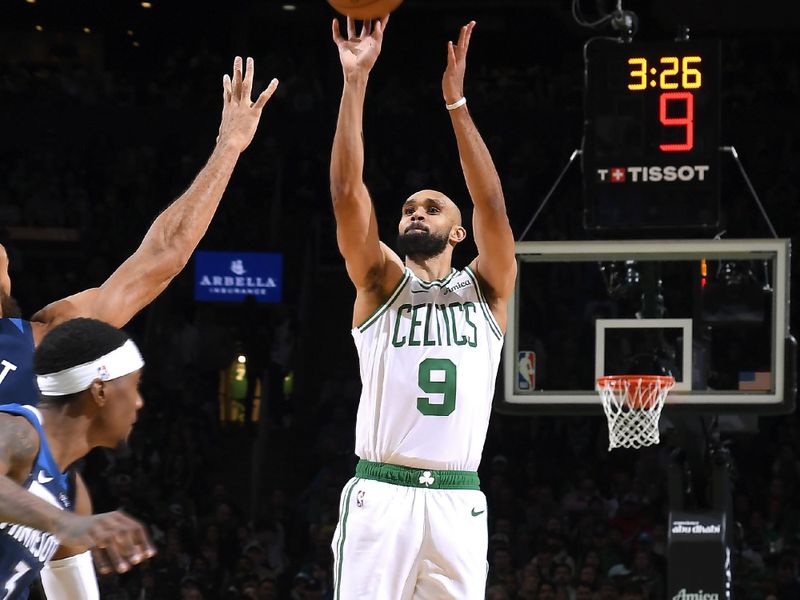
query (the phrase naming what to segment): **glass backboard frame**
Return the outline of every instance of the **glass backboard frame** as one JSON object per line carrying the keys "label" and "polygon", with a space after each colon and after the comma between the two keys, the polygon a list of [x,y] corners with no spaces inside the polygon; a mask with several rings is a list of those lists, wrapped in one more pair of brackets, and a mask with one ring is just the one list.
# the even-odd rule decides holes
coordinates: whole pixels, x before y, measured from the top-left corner
{"label": "glass backboard frame", "polygon": [[[556,391],[532,390],[526,393],[517,393],[515,383],[518,373],[519,332],[520,282],[522,262],[531,261],[546,262],[652,260],[770,260],[772,265],[771,279],[773,283],[771,332],[773,387],[769,392],[736,392],[680,389],[671,391],[664,409],[668,412],[784,414],[794,410],[796,391],[796,359],[795,344],[789,329],[790,239],[751,239],[701,240],[687,239],[683,240],[608,240],[540,242],[516,242],[516,251],[519,267],[517,285],[508,306],[508,327],[503,353],[503,393],[496,405],[497,411],[512,414],[592,414],[602,410],[597,392],[585,390],[562,390]],[[595,363],[596,357],[587,356],[586,360]]]}
{"label": "glass backboard frame", "polygon": [[680,329],[682,333],[681,376],[679,377],[672,373],[676,381],[672,391],[690,391],[692,384],[692,319],[679,318],[643,318],[641,319],[597,319],[595,331],[595,379],[607,375],[614,375],[618,373],[610,373],[604,366],[606,332],[613,329],[648,329],[652,328],[673,329]]}

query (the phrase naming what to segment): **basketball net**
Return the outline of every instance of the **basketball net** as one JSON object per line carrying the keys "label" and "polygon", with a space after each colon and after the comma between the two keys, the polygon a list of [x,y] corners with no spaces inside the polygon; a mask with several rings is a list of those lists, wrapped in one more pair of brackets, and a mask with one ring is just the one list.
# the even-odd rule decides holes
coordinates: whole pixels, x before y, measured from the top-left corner
{"label": "basketball net", "polygon": [[616,448],[639,448],[660,443],[658,425],[661,412],[667,395],[675,384],[674,377],[667,376],[623,375],[600,377],[597,381],[597,386],[608,422],[609,432],[609,450]]}

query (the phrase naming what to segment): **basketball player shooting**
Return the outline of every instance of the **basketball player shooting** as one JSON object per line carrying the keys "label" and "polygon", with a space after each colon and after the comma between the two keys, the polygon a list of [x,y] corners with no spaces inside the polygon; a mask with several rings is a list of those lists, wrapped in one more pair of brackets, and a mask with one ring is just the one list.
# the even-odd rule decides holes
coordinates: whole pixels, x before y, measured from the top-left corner
{"label": "basketball player shooting", "polygon": [[414,193],[402,204],[396,252],[379,240],[377,218],[363,177],[364,151],[362,136],[363,107],[369,75],[381,51],[388,16],[363,25],[360,32],[348,17],[346,38],[334,19],[333,34],[343,71],[344,82],[329,174],[339,247],[356,290],[352,331],[360,361],[362,389],[356,424],[356,454],[360,457],[355,474],[342,491],[339,523],[333,539],[335,598],[484,598],[486,577],[487,531],[486,498],[480,490],[477,472],[485,440],[506,322],[506,305],[516,279],[515,249],[499,178],[487,149],[469,113],[463,93],[466,59],[474,21],[462,27],[456,44],[447,44],[447,65],[442,82],[443,99],[454,130],[466,184],[474,206],[473,228],[479,255],[462,271],[451,268],[452,251],[467,236],[457,205],[441,191],[423,190]]}
{"label": "basketball player shooting", "polygon": [[[21,312],[11,293],[8,256],[4,247],[0,244],[0,404],[37,405],[39,396],[32,368],[34,350],[49,331],[64,321],[77,317],[92,317],[120,328],[158,296],[184,267],[210,224],[240,155],[249,145],[255,134],[263,109],[277,88],[278,82],[275,78],[255,101],[251,102],[255,62],[248,57],[244,72],[241,57],[235,57],[232,76],[223,76],[223,110],[215,147],[208,161],[187,190],[155,219],[138,248],[100,287],[86,290],[50,304],[34,314],[30,321],[20,319]],[[71,596],[72,600],[97,597],[97,586],[91,561],[66,563],[61,572],[74,571],[73,578],[93,582],[93,588],[81,596]],[[68,548],[59,550],[54,558],[61,559],[70,556]],[[76,472],[74,487],[86,487]],[[0,583],[7,574],[0,572]]]}

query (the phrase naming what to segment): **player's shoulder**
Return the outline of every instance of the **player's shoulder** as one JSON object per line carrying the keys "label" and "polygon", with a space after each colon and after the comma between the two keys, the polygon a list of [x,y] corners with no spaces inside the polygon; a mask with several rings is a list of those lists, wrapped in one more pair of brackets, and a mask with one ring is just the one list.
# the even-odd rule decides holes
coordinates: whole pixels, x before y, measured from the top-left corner
{"label": "player's shoulder", "polygon": [[384,263],[380,277],[381,281],[382,294],[391,294],[405,278],[407,270],[404,263],[394,250],[381,241],[381,248],[384,255]]}
{"label": "player's shoulder", "polygon": [[499,302],[504,303],[507,301],[513,292],[517,271],[516,262],[513,263],[513,268],[506,272],[501,279],[502,286],[493,285],[491,281],[496,281],[498,277],[492,278],[490,273],[486,273],[487,266],[479,255],[463,269],[475,282],[479,287],[482,294],[489,303]]}
{"label": "player's shoulder", "polygon": [[39,434],[37,429],[32,422],[39,419],[36,413],[37,408],[15,404],[0,404],[0,442],[6,438],[6,434],[16,434],[21,437],[38,439]]}
{"label": "player's shoulder", "polygon": [[46,334],[54,325],[48,322],[40,320],[32,320],[29,324],[32,338],[34,346],[38,346],[38,345]]}
{"label": "player's shoulder", "polygon": [[79,317],[94,317],[114,324],[108,317],[103,319],[97,315],[93,308],[101,288],[91,288],[50,303],[32,315],[30,320],[34,341],[37,346],[44,335],[57,326],[68,320]]}
{"label": "player's shoulder", "polygon": [[7,335],[10,334],[24,335],[31,331],[33,326],[31,322],[22,318],[12,317],[0,317],[0,332]]}
{"label": "player's shoulder", "polygon": [[4,317],[0,318],[0,341],[13,339],[15,344],[19,344],[19,340],[30,340],[35,346],[47,331],[48,326],[46,323],[36,319],[35,315],[29,320],[13,317]]}
{"label": "player's shoulder", "polygon": [[18,409],[16,405],[0,405],[0,460],[10,472],[16,466],[23,466],[34,460],[39,450],[40,442],[38,431],[31,421],[32,416],[26,416],[23,410]]}
{"label": "player's shoulder", "polygon": [[393,250],[382,242],[381,247],[384,257],[383,261],[368,273],[361,285],[356,285],[359,295],[381,304],[386,301],[406,278],[406,268],[404,264]]}

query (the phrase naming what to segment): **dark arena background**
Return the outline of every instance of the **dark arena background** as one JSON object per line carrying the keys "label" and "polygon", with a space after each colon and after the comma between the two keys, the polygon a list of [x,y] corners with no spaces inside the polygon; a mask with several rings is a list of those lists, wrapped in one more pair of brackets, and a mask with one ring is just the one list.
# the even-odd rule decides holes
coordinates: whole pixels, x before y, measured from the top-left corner
{"label": "dark arena background", "polygon": [[[26,316],[51,301],[99,284],[135,249],[154,217],[187,187],[214,147],[221,107],[221,81],[236,55],[256,58],[256,91],[276,76],[281,86],[266,107],[253,143],[241,157],[215,218],[190,264],[159,298],[126,327],[145,354],[144,408],[126,449],[92,452],[81,465],[98,512],[121,508],[147,523],[160,553],[125,575],[101,577],[103,600],[333,598],[330,548],[342,486],[354,472],[354,421],[361,386],[350,331],[354,293],[337,250],[327,171],[341,88],[341,69],[329,29],[335,13],[324,0],[228,0],[211,3],[180,0],[1,0],[0,13],[0,231],[10,256],[14,292]],[[495,159],[515,236],[520,242],[619,240],[795,240],[800,230],[800,10],[794,3],[693,0],[463,0],[406,0],[393,15],[371,80],[365,110],[366,176],[385,240],[393,240],[402,202],[417,188],[441,188],[467,210],[470,204],[441,90],[446,44],[470,18],[477,21],[464,84],[470,110]],[[608,428],[596,395],[589,410],[574,410],[545,396],[538,406],[510,409],[502,364],[480,474],[489,505],[488,598],[495,600],[787,600],[800,598],[800,424],[794,411],[795,356],[788,343],[779,370],[768,342],[752,341],[735,337],[740,353],[761,352],[772,366],[731,367],[732,387],[772,389],[776,379],[758,384],[759,375],[783,372],[780,403],[766,408],[754,401],[739,411],[730,405],[677,412],[658,446],[608,451]],[[515,340],[533,340],[541,374],[594,374],[593,345],[562,348],[564,338],[589,310],[557,267],[530,281]],[[608,259],[606,292],[615,301],[632,285],[636,316],[669,317],[670,281],[649,293],[645,265]],[[721,261],[702,278],[733,289],[735,311],[741,281],[775,284],[747,261]],[[237,271],[259,273],[269,292],[258,298],[218,292]],[[636,187],[643,168],[655,165],[695,182]],[[735,358],[712,333],[706,351],[718,371]],[[456,267],[470,261],[476,251],[470,240],[456,251]],[[782,324],[797,323],[797,302],[790,302]],[[617,197],[608,190],[626,175],[629,187]],[[653,102],[626,104],[639,87]],[[632,139],[613,134],[634,122]],[[624,60],[617,77],[607,62]],[[700,66],[702,84],[686,69]],[[741,321],[765,319],[764,310]]]}

